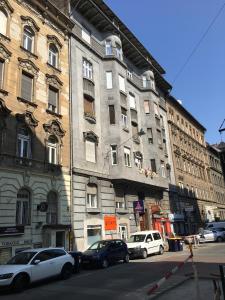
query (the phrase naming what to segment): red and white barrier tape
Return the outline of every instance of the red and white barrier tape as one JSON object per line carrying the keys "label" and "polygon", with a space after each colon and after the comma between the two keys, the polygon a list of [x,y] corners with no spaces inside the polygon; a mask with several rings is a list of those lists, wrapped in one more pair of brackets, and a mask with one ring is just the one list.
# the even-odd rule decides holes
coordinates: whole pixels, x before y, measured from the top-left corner
{"label": "red and white barrier tape", "polygon": [[165,276],[159,280],[156,284],[153,285],[147,293],[149,295],[150,295],[154,292],[169,278],[183,266],[189,259],[193,258],[193,257],[192,253],[191,255],[187,257],[188,258],[184,260],[186,261],[181,262],[174,268],[169,272],[165,274]]}

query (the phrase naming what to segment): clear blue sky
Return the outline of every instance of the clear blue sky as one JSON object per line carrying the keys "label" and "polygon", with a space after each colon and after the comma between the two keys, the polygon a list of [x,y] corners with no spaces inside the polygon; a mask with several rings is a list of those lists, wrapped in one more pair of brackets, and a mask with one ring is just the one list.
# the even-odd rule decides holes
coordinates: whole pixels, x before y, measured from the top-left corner
{"label": "clear blue sky", "polygon": [[[143,44],[166,71],[165,77],[171,84],[177,73],[225,1],[224,0],[140,0],[105,0],[105,2],[120,18]],[[208,33],[182,73],[176,81],[173,86],[172,94],[178,99],[182,100],[183,104],[200,122],[203,126],[207,128],[206,138],[209,143],[215,143],[220,141],[220,136],[218,130],[225,116],[225,7]],[[225,131],[222,138],[225,142]]]}

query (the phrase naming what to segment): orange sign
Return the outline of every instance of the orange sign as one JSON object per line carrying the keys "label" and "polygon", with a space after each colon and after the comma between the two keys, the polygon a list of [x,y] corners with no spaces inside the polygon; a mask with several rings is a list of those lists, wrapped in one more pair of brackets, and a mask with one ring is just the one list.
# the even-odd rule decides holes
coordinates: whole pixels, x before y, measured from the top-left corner
{"label": "orange sign", "polygon": [[117,223],[116,216],[104,216],[104,220],[105,230],[107,231],[112,230],[116,230],[117,228]]}

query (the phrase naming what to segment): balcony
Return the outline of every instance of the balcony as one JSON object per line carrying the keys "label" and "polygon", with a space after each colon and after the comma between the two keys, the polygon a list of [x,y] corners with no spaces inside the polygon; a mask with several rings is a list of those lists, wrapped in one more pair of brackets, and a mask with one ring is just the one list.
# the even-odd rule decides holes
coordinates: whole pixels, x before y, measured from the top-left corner
{"label": "balcony", "polygon": [[84,95],[85,95],[90,98],[94,100],[95,98],[95,93],[94,82],[91,80],[87,78],[83,78],[83,91]]}

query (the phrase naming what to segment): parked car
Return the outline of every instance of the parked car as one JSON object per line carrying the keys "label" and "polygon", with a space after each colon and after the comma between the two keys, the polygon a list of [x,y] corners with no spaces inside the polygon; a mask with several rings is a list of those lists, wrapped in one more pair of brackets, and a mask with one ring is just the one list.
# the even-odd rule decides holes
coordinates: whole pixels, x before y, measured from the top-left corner
{"label": "parked car", "polygon": [[9,287],[19,292],[26,288],[31,283],[59,275],[63,279],[68,279],[72,274],[74,262],[74,258],[63,249],[59,248],[40,248],[38,249],[31,249],[23,251],[17,254],[8,261],[6,265],[0,265],[0,287]]}
{"label": "parked car", "polygon": [[104,240],[98,241],[93,244],[84,252],[83,251],[82,259],[82,263],[84,266],[88,266],[92,265],[104,268],[107,268],[109,265],[111,263],[122,260],[126,263],[130,262],[129,261],[129,256],[127,246],[122,240],[118,239],[114,239],[112,240]]}
{"label": "parked car", "polygon": [[200,243],[209,242],[216,241],[216,234],[210,230],[202,230],[199,234],[199,241]]}
{"label": "parked car", "polygon": [[212,232],[216,235],[216,240],[217,242],[221,242],[225,240],[225,228],[214,228],[213,230],[212,228]]}
{"label": "parked car", "polygon": [[207,223],[205,229],[210,230],[218,228],[225,228],[225,221],[220,221],[216,222],[211,222]]}
{"label": "parked car", "polygon": [[158,253],[159,254],[163,254],[164,250],[164,246],[162,238],[160,233],[158,232],[160,231],[143,231],[137,232],[132,234],[127,242],[128,251],[129,251],[130,258],[141,257],[144,259],[150,254]]}
{"label": "parked car", "polygon": [[82,259],[82,252],[78,251],[69,251],[71,252],[67,252],[74,258],[73,273],[78,273],[80,270]]}

